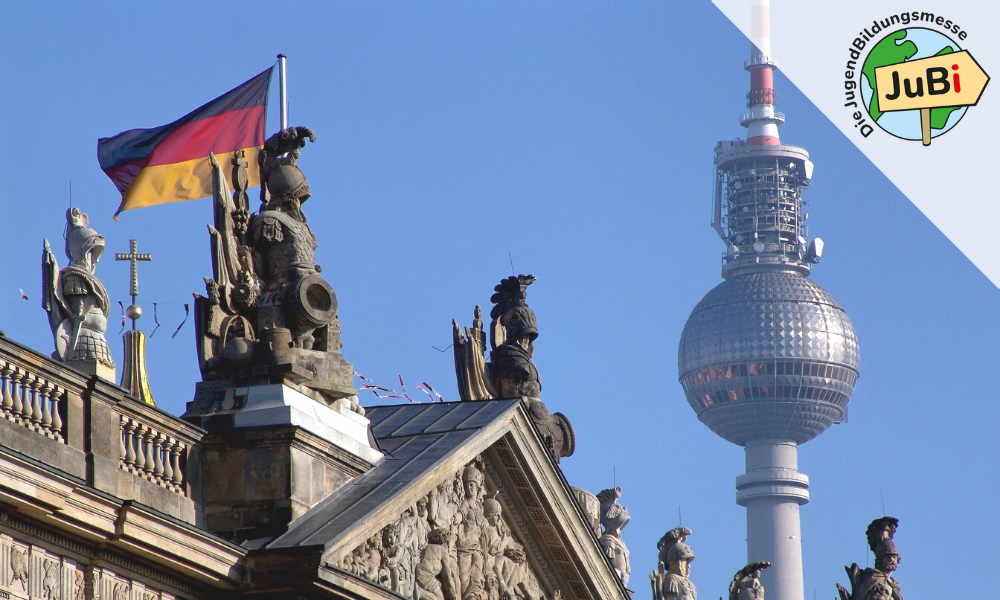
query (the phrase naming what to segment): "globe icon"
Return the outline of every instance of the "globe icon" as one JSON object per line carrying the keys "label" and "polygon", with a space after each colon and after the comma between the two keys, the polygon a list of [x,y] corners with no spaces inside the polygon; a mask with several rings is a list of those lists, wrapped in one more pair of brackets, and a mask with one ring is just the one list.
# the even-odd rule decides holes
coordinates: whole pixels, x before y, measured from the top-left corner
{"label": "globe icon", "polygon": [[[877,125],[891,135],[908,140],[922,140],[920,111],[915,109],[882,113],[878,109],[878,104],[875,100],[878,92],[875,88],[875,68],[961,51],[957,43],[942,33],[925,28],[911,27],[891,33],[874,45],[866,58],[862,67],[859,86],[863,103],[869,115]],[[932,139],[947,132],[963,117],[968,106],[934,108],[930,110]]]}

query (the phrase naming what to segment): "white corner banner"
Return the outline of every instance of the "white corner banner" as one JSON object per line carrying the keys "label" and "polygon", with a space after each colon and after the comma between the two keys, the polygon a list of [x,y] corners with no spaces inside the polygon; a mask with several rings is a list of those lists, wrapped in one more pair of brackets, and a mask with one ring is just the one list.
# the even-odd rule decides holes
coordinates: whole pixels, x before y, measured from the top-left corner
{"label": "white corner banner", "polygon": [[[994,176],[1000,177],[1000,81],[988,82],[988,76],[1000,76],[1000,37],[994,28],[1000,24],[1000,3],[983,0],[922,0],[918,2],[843,0],[834,3],[797,0],[771,0],[771,57],[781,71],[959,248],[998,288],[1000,284],[1000,194],[991,182]],[[750,38],[750,0],[714,0],[714,4]]]}

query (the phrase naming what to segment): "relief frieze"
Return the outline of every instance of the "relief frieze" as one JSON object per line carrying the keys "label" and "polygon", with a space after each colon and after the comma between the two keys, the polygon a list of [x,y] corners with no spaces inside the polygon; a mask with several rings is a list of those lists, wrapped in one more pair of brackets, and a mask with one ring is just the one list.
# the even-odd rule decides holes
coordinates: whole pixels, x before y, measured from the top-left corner
{"label": "relief frieze", "polygon": [[430,492],[404,511],[397,519],[340,559],[336,566],[411,600],[554,600],[559,594],[546,595],[528,561],[525,546],[511,530],[497,497],[499,491],[487,489],[482,458],[478,457],[456,474],[442,481]]}

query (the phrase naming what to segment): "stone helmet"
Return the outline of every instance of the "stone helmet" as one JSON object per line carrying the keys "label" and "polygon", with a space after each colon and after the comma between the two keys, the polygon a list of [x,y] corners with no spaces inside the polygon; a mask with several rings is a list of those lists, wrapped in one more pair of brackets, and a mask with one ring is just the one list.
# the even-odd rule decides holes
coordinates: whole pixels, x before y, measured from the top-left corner
{"label": "stone helmet", "polygon": [[499,502],[496,498],[498,492],[494,492],[493,494],[485,499],[483,503],[483,515],[488,518],[494,515],[500,515],[502,512],[502,508]]}
{"label": "stone helmet", "polygon": [[308,182],[304,174],[296,164],[279,164],[266,174],[266,185],[272,199],[280,202],[285,201],[298,200],[303,204],[311,195]]}
{"label": "stone helmet", "polygon": [[263,150],[258,157],[261,173],[261,179],[268,191],[272,201],[284,202],[294,200],[305,202],[311,195],[308,183],[303,173],[296,163],[302,149],[307,139],[315,142],[315,133],[307,127],[289,127],[274,134],[265,142]]}
{"label": "stone helmet", "polygon": [[666,564],[683,561],[689,561],[693,560],[695,556],[691,547],[681,542],[676,542],[667,548],[665,554]]}
{"label": "stone helmet", "polygon": [[877,558],[881,558],[885,556],[899,556],[898,550],[893,540],[888,538],[880,541],[877,546],[874,552]]}
{"label": "stone helmet", "polygon": [[467,483],[471,481],[476,481],[481,487],[485,480],[483,473],[472,464],[468,464],[463,471],[462,477],[463,483]]}
{"label": "stone helmet", "polygon": [[604,489],[596,496],[600,504],[600,522],[606,532],[623,529],[630,522],[630,515],[625,507],[617,502],[621,495],[621,487]]}
{"label": "stone helmet", "polygon": [[89,217],[77,208],[71,208],[67,212],[66,254],[72,265],[81,265],[89,269],[93,270],[105,248],[105,238],[89,227]]}
{"label": "stone helmet", "polygon": [[526,337],[532,341],[538,338],[538,332],[535,312],[525,304],[521,304],[514,306],[505,312],[501,319],[501,323],[504,327],[506,331],[506,338],[511,340]]}
{"label": "stone helmet", "polygon": [[493,288],[495,292],[490,299],[494,306],[490,314],[493,319],[504,327],[506,339],[514,339],[526,337],[533,341],[538,335],[535,313],[526,304],[526,289],[536,278],[532,275],[513,276],[504,279]]}

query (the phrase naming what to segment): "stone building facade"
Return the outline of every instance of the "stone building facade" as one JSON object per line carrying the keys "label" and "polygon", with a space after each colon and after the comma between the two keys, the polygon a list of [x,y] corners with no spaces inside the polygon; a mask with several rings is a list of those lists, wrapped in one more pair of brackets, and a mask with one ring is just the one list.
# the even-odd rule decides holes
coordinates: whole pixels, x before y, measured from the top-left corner
{"label": "stone building facade", "polygon": [[603,552],[591,516],[582,509],[521,399],[373,407],[364,416],[346,401],[321,404],[281,378],[229,388],[227,394],[197,398],[183,420],[138,400],[124,389],[0,336],[0,598],[63,600],[157,600],[249,597],[438,600],[627,600],[629,595]]}

